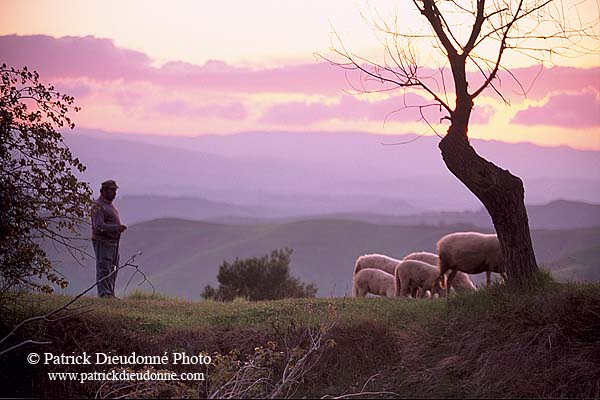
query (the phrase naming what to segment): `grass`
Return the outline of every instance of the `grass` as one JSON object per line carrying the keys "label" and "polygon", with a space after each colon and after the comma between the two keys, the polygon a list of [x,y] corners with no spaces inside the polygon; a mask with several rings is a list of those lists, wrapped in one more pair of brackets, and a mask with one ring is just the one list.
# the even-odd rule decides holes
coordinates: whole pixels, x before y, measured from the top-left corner
{"label": "grass", "polygon": [[129,300],[156,300],[163,301],[174,300],[178,300],[183,301],[183,299],[175,296],[168,296],[158,292],[150,292],[139,289],[136,289],[131,292],[127,294],[126,299]]}
{"label": "grass", "polygon": [[[226,330],[245,328],[259,328],[268,327],[269,322],[283,317],[300,320],[309,307],[319,312],[324,312],[328,305],[336,306],[340,319],[340,324],[349,326],[363,322],[385,323],[392,327],[401,327],[406,324],[442,316],[446,309],[445,301],[437,300],[427,302],[411,299],[366,298],[362,299],[342,298],[289,299],[273,301],[248,302],[242,299],[227,303],[207,300],[194,302],[158,294],[135,292],[124,299],[102,299],[91,297],[85,297],[77,304],[91,308],[85,318],[122,320],[132,323],[131,330],[139,328],[138,323],[159,325],[161,333],[167,330],[208,329]],[[29,299],[27,309],[20,312],[20,319],[34,313],[44,313],[60,306],[69,300],[70,296],[40,294],[35,294]]]}
{"label": "grass", "polygon": [[[88,313],[52,324],[40,324],[20,334],[24,338],[32,334],[51,339],[53,343],[43,348],[55,352],[112,350],[118,354],[152,354],[181,348],[190,354],[201,351],[225,353],[233,349],[249,355],[255,347],[277,339],[274,327],[291,321],[316,324],[332,305],[340,319],[330,335],[337,345],[326,351],[316,367],[307,375],[297,396],[320,397],[325,394],[340,395],[359,391],[370,376],[375,376],[366,389],[376,391],[393,391],[404,397],[600,397],[600,284],[555,283],[546,275],[532,288],[526,290],[499,285],[467,295],[456,296],[449,301],[375,298],[298,299],[258,302],[239,301],[224,303],[210,301],[190,302],[164,296],[139,293],[122,300],[83,298],[80,304],[91,307]],[[25,355],[36,348],[30,347],[13,352],[0,371],[11,376],[16,386],[1,396],[18,395],[46,397],[94,396],[85,386],[60,386],[44,381],[38,371],[23,363]],[[66,302],[67,296],[31,295],[28,304],[1,324],[3,331],[19,318],[44,312]]]}

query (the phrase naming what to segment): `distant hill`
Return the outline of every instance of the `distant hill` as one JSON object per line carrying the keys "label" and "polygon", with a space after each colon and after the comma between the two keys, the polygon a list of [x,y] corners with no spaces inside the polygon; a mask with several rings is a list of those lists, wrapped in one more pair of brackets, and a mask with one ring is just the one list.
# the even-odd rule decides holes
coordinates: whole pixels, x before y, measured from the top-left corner
{"label": "distant hill", "polygon": [[600,226],[600,204],[593,204],[563,200],[558,200],[544,205],[535,205],[527,207],[531,226],[541,229],[565,229],[577,227],[591,227]]}
{"label": "distant hill", "polygon": [[573,253],[561,259],[551,263],[551,267],[555,276],[560,279],[567,280],[600,281],[600,245],[598,244],[593,246]]}
{"label": "distant hill", "polygon": [[159,218],[178,218],[192,220],[202,220],[211,222],[240,224],[252,223],[279,222],[308,217],[313,215],[322,208],[333,210],[337,208],[352,207],[351,204],[355,204],[357,208],[366,206],[390,212],[407,213],[415,209],[401,200],[383,199],[379,198],[369,199],[358,196],[351,196],[344,199],[342,204],[336,204],[336,198],[315,198],[311,199],[307,196],[296,196],[297,201],[304,204],[290,208],[253,206],[211,201],[200,197],[178,197],[147,195],[126,195],[117,197],[115,201],[125,224],[137,223]]}
{"label": "distant hill", "polygon": [[75,155],[87,166],[87,170],[79,177],[90,182],[97,192],[100,183],[110,177],[120,184],[119,197],[130,195],[158,195],[162,197],[202,198],[214,202],[272,211],[275,217],[279,215],[278,210],[284,210],[286,215],[304,215],[324,212],[328,213],[371,210],[376,209],[384,213],[404,215],[424,210],[410,204],[396,193],[389,191],[375,195],[357,186],[358,190],[351,191],[333,192],[331,188],[353,175],[345,166],[328,165],[326,161],[319,163],[304,163],[276,158],[233,157],[213,154],[204,152],[117,139],[100,139],[91,136],[67,134],[65,141]]}
{"label": "distant hill", "polygon": [[[304,280],[314,282],[319,289],[318,295],[323,297],[349,295],[351,287],[351,273],[355,259],[364,253],[382,253],[399,258],[412,251],[433,251],[437,240],[446,233],[462,230],[472,230],[487,231],[468,225],[446,226],[441,227],[385,225],[349,220],[323,219],[303,220],[285,223],[230,225],[174,219],[159,219],[130,226],[122,240],[121,253],[124,259],[138,251],[144,252],[137,260],[158,290],[167,294],[197,299],[206,284],[215,284],[219,265],[225,260],[262,255],[276,248],[289,247],[295,250],[292,256],[292,273]],[[568,230],[533,230],[532,234],[538,261],[555,269],[566,267],[571,264],[555,263],[586,251],[600,242],[600,227]],[[94,281],[94,264],[92,260],[85,260],[86,268],[82,268],[64,252],[58,253],[49,247],[52,260],[63,260],[61,269],[72,282],[70,293]],[[559,275],[571,279],[600,279],[600,272],[596,266],[596,258],[585,256],[577,259],[580,266],[588,266],[590,272],[583,275],[576,273],[571,276]],[[129,276],[121,276],[118,281],[121,289]]]}
{"label": "distant hill", "polygon": [[206,220],[223,217],[237,217],[271,218],[283,215],[282,211],[254,206],[245,206],[216,202],[197,197],[174,197],[143,195],[131,195],[118,198],[115,202],[118,206],[122,218],[129,224],[137,223],[162,218],[177,218],[193,220]]}
{"label": "distant hill", "polygon": [[[380,213],[352,212],[311,215],[309,212],[295,215],[286,210],[266,207],[237,205],[217,202],[195,197],[173,197],[145,195],[141,196],[122,196],[115,201],[127,223],[136,223],[159,218],[177,218],[193,220],[202,220],[216,223],[235,224],[280,223],[306,219],[342,219],[389,225],[423,225],[440,226],[466,224],[488,229],[492,228],[491,219],[485,209],[475,212],[439,212],[419,213],[411,215],[388,215]],[[558,200],[547,204],[527,206],[530,224],[533,229],[569,229],[600,226],[600,205],[563,200]],[[406,207],[401,203],[398,207]]]}
{"label": "distant hill", "polygon": [[[360,132],[249,132],[225,136],[203,135],[194,138],[122,134],[80,130],[78,134],[65,133],[65,141],[71,149],[89,168],[81,177],[91,182],[95,190],[104,179],[112,178],[121,183],[121,195],[154,195],[176,197],[200,197],[213,202],[280,210],[288,216],[335,213],[376,213],[394,215],[407,215],[426,212],[478,210],[481,204],[447,169],[440,156],[436,137],[424,137],[407,145],[390,145],[412,139],[415,135],[379,135]],[[577,150],[565,147],[550,148],[521,143],[513,144],[491,141],[473,140],[477,151],[522,178],[525,184],[527,204],[539,204],[561,199],[596,203],[600,201],[600,152]]]}
{"label": "distant hill", "polygon": [[[594,204],[563,200],[556,200],[547,204],[535,205],[527,205],[530,228],[535,229],[570,229],[600,226],[600,204]],[[460,224],[466,224],[490,229],[494,226],[488,213],[483,207],[480,211],[474,212],[469,211],[459,212],[434,212],[403,216],[388,216],[376,214],[337,214],[339,218],[352,219],[381,224],[408,225],[429,225],[440,226]]]}

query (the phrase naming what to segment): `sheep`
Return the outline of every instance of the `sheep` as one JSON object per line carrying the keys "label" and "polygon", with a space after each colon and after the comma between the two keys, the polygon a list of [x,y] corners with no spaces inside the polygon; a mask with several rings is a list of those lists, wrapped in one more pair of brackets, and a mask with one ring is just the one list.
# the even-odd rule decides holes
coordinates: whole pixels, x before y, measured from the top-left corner
{"label": "sheep", "polygon": [[361,270],[366,268],[370,268],[377,269],[384,271],[393,276],[396,267],[400,260],[385,255],[377,254],[369,254],[358,257],[355,263],[354,274],[355,275]]}
{"label": "sheep", "polygon": [[438,265],[439,258],[438,255],[433,253],[421,251],[422,252],[414,252],[409,254],[402,259],[405,260],[416,260],[424,262],[431,265]]}
{"label": "sheep", "polygon": [[[476,291],[477,289],[475,285],[469,277],[468,274],[461,271],[457,271],[451,283],[451,288],[457,291],[461,291],[465,292],[470,291]],[[445,274],[448,276],[448,273]]]}
{"label": "sheep", "polygon": [[486,272],[487,276],[487,286],[489,286],[491,272],[496,272],[501,274],[504,279],[506,279],[502,262],[502,255],[499,242],[496,234],[485,234],[474,232],[456,232],[444,236],[437,243],[437,248],[440,259],[439,262],[439,268],[438,285],[444,287],[444,277],[447,271],[451,271],[445,286],[446,286],[447,295],[458,271],[469,274],[474,274]]}
{"label": "sheep", "polygon": [[394,276],[379,269],[371,268],[366,268],[361,270],[354,276],[353,289],[352,293],[353,297],[364,297],[369,293],[380,296],[390,297],[391,298],[396,296],[396,280]]}
{"label": "sheep", "polygon": [[429,290],[431,298],[436,293],[442,297],[443,293],[440,287],[436,287],[436,283],[438,278],[438,268],[434,266],[424,262],[416,260],[403,260],[397,265],[394,276],[395,276],[396,296],[406,297],[411,296],[416,297],[420,290],[425,293]]}
{"label": "sheep", "polygon": [[[476,290],[476,287],[466,273],[458,271],[452,282],[452,288],[457,291],[472,291]],[[421,261],[434,266],[439,266],[439,256],[433,253],[420,251],[422,252],[415,252],[411,253],[403,258],[403,260],[416,260]],[[446,276],[450,273],[447,271]]]}

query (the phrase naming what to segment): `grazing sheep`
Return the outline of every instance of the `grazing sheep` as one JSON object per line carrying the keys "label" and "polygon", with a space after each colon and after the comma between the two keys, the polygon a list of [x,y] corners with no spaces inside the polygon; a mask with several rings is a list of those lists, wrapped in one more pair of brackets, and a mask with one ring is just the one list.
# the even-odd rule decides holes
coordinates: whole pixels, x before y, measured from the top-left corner
{"label": "grazing sheep", "polygon": [[421,251],[422,252],[415,252],[411,253],[403,258],[403,260],[416,260],[424,262],[431,265],[438,265],[439,259],[438,255],[433,253]]}
{"label": "grazing sheep", "polygon": [[499,242],[495,234],[485,234],[474,232],[457,232],[445,236],[440,239],[437,244],[438,253],[440,258],[439,267],[438,285],[443,288],[445,274],[450,271],[446,285],[447,295],[458,271],[470,274],[474,274],[486,272],[487,276],[487,284],[489,284],[491,272],[498,272],[505,280],[504,267],[502,264],[502,256]]}
{"label": "grazing sheep", "polygon": [[358,257],[355,263],[354,274],[355,275],[361,270],[367,268],[378,269],[386,272],[391,275],[393,275],[396,267],[400,260],[387,256],[379,254],[371,254]]}
{"label": "grazing sheep", "polygon": [[[475,285],[469,277],[468,274],[460,271],[457,271],[451,283],[451,288],[457,291],[461,291],[465,292],[470,291],[476,291],[477,289]],[[448,277],[448,271],[445,276]]]}
{"label": "grazing sheep", "polygon": [[[458,291],[472,291],[476,290],[476,287],[466,273],[458,271],[453,280],[451,288],[452,288]],[[434,266],[439,266],[439,257],[437,254],[421,251],[423,252],[414,252],[406,256],[405,256],[403,260],[416,260],[424,262]],[[451,272],[446,272],[446,277]]]}
{"label": "grazing sheep", "polygon": [[440,287],[436,287],[436,283],[438,278],[438,268],[434,266],[424,262],[416,260],[403,260],[398,265],[395,271],[396,296],[409,297],[407,296],[417,297],[420,291],[425,295],[428,290],[431,296],[437,294],[441,296],[444,292]]}
{"label": "grazing sheep", "polygon": [[369,293],[380,296],[391,297],[395,297],[396,293],[396,280],[394,276],[379,269],[369,268],[361,269],[354,277],[353,290],[352,297],[364,297]]}

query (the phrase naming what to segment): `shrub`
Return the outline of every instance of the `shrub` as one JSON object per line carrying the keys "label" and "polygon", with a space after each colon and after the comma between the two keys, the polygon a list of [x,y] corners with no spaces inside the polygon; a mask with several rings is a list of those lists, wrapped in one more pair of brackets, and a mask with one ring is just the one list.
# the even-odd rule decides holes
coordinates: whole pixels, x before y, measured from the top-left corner
{"label": "shrub", "polygon": [[230,263],[226,261],[220,266],[218,276],[219,286],[217,290],[208,284],[202,293],[202,298],[224,301],[232,301],[236,298],[244,298],[250,301],[271,300],[287,298],[315,297],[318,288],[312,283],[308,284],[301,282],[298,278],[290,276],[290,270],[289,266],[291,259],[292,249],[285,248],[272,251],[270,255],[244,259],[236,258],[234,262]]}

